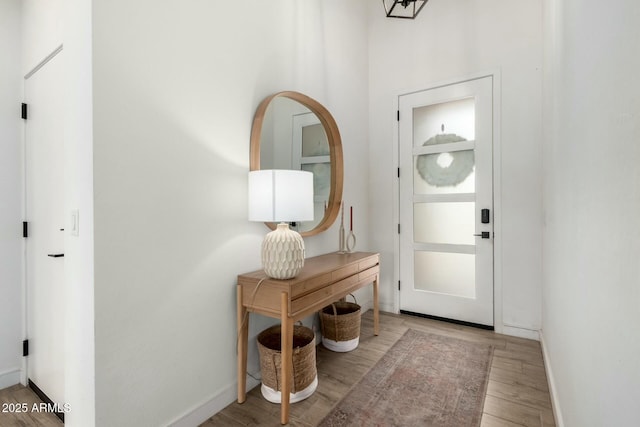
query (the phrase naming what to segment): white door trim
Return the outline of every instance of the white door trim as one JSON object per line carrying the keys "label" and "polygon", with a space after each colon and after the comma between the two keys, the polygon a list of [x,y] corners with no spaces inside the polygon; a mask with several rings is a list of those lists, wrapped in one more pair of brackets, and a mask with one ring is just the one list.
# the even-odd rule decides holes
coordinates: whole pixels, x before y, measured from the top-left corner
{"label": "white door trim", "polygon": [[[493,242],[494,246],[494,331],[503,334],[504,326],[502,315],[503,311],[502,290],[502,232],[501,161],[502,157],[501,150],[501,74],[499,69],[491,70],[427,84],[422,87],[403,90],[394,97],[394,112],[399,110],[399,97],[405,95],[487,77],[493,77],[493,179],[494,209],[493,216],[495,237]],[[400,239],[398,233],[394,233],[394,295],[393,310],[395,314],[400,312],[400,292],[398,288],[400,264],[399,254],[400,250]],[[393,136],[393,173],[396,177],[399,164],[399,123],[395,120]],[[400,221],[400,185],[398,177],[393,188],[393,198],[394,202],[393,217],[393,225],[394,229]]]}

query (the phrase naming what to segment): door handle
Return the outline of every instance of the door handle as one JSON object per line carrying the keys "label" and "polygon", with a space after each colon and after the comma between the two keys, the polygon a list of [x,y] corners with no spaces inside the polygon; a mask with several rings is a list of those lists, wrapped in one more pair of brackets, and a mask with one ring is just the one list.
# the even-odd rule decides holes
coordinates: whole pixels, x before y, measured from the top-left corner
{"label": "door handle", "polygon": [[489,239],[490,237],[490,232],[486,231],[484,231],[479,234],[474,234],[474,236],[476,236],[480,237],[484,239]]}
{"label": "door handle", "polygon": [[48,257],[58,258],[59,257],[64,257],[64,253],[60,253],[58,254],[48,254]]}

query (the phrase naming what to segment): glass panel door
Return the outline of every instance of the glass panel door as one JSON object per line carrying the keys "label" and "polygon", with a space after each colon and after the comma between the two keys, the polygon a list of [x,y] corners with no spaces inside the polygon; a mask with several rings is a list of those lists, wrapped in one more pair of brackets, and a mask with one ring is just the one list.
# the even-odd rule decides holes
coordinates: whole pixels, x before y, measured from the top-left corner
{"label": "glass panel door", "polygon": [[[480,209],[492,209],[492,105],[491,100],[492,82],[490,77],[401,96],[399,102],[401,119],[400,126],[400,214],[401,223],[400,250],[401,310],[488,325],[493,325],[492,225],[481,220]],[[489,233],[486,239],[481,237],[483,231]]]}

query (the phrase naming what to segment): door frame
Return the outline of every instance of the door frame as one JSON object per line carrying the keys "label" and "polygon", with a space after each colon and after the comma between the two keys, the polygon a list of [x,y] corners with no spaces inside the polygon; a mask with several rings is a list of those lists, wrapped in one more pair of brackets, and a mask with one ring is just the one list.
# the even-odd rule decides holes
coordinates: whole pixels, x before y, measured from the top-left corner
{"label": "door frame", "polygon": [[[415,93],[488,77],[492,77],[493,149],[493,223],[495,236],[493,240],[494,248],[494,288],[493,292],[494,302],[494,329],[496,333],[504,333],[502,298],[502,223],[501,171],[501,77],[499,68],[486,71],[440,81],[428,83],[419,88],[413,88],[400,91],[394,96],[394,111],[399,111],[399,97]],[[400,235],[396,232],[394,236],[394,294],[393,309],[394,313],[400,313],[400,292],[398,287],[400,266]],[[394,230],[400,222],[400,181],[398,176],[393,187],[393,199],[394,203],[393,216],[393,224]],[[396,177],[399,164],[399,121],[395,120],[394,124],[393,139],[393,173]]]}

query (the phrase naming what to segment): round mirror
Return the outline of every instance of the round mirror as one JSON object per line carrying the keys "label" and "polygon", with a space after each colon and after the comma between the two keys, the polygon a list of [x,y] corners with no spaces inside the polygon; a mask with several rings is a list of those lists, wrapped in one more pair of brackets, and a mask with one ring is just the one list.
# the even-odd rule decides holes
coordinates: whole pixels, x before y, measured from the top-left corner
{"label": "round mirror", "polygon": [[[250,170],[271,169],[290,169],[311,171],[314,175],[314,221],[295,223],[293,227],[303,236],[311,236],[328,229],[335,220],[339,212],[343,186],[343,160],[341,138],[335,121],[327,109],[311,98],[298,92],[287,91],[277,93],[264,99],[258,107],[254,119],[251,134],[250,159]],[[275,223],[265,223],[270,228],[275,230]]]}

